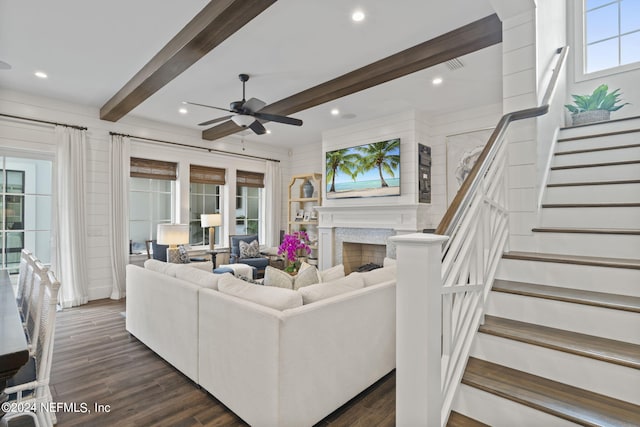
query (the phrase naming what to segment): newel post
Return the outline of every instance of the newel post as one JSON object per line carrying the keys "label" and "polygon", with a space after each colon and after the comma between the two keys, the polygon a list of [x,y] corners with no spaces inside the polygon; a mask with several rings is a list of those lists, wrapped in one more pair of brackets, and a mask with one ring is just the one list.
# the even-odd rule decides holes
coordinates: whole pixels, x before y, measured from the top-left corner
{"label": "newel post", "polygon": [[441,387],[441,271],[442,245],[449,237],[420,233],[394,236],[389,239],[396,244],[397,266],[396,311],[396,426],[440,426],[442,402]]}

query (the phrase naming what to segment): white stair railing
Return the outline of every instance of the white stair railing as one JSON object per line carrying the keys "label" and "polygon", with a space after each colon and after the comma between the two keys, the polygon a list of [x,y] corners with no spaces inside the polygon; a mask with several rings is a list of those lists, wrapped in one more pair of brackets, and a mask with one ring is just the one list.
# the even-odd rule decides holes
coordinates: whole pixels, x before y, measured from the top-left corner
{"label": "white stair railing", "polygon": [[498,264],[508,239],[508,209],[506,179],[506,145],[503,140],[510,122],[546,114],[568,51],[568,46],[557,50],[558,58],[541,106],[507,114],[502,117],[473,168],[457,194],[434,235],[430,234],[415,234],[395,236],[390,239],[395,242],[398,266],[397,283],[397,318],[396,425],[445,426],[468,359],[472,343],[485,311],[485,302],[493,284]]}

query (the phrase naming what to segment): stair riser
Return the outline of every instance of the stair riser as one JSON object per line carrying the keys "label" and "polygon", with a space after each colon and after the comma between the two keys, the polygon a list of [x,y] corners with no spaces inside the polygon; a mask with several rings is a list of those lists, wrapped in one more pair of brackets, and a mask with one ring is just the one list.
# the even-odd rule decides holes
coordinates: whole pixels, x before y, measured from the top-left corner
{"label": "stair riser", "polygon": [[585,228],[611,228],[640,229],[640,207],[581,207],[577,208],[543,208],[541,211],[541,227],[562,227]]}
{"label": "stair riser", "polygon": [[535,247],[532,251],[543,253],[560,253],[568,255],[621,258],[634,259],[638,257],[640,253],[640,235],[585,234],[571,233],[557,233],[535,232],[534,237]]}
{"label": "stair riser", "polygon": [[518,403],[464,384],[461,384],[452,409],[493,427],[512,427],[516,426],[527,427],[541,426],[550,427],[575,427],[577,424]]}
{"label": "stair riser", "polygon": [[558,166],[579,165],[599,163],[610,162],[615,162],[635,160],[640,160],[640,147],[632,147],[591,152],[559,155],[555,154],[552,166]]}
{"label": "stair riser", "polygon": [[477,334],[472,347],[471,356],[539,376],[636,404],[640,404],[640,394],[636,385],[640,383],[640,370],[556,350],[483,333]]}
{"label": "stair riser", "polygon": [[636,313],[585,305],[492,291],[489,296],[487,303],[486,314],[570,331],[638,344],[640,344],[640,316]]}
{"label": "stair riser", "polygon": [[548,183],[555,184],[553,183],[598,182],[618,180],[637,180],[640,175],[640,164],[632,164],[628,165],[620,165],[582,168],[553,170],[550,171]]}
{"label": "stair riser", "polygon": [[616,185],[601,185],[579,186],[555,187],[549,187],[545,189],[544,203],[558,204],[575,203],[623,203],[631,201],[640,201],[640,184],[618,184]]}
{"label": "stair riser", "polygon": [[[605,146],[620,145],[636,143],[640,138],[640,132],[631,132],[623,134],[592,138],[580,139],[579,140],[558,142],[558,150],[570,150],[590,148]],[[605,123],[595,126],[590,126],[581,128],[565,129],[560,131],[558,137],[559,140],[576,137],[623,131],[636,130],[640,128],[640,120],[636,119],[622,122]]]}
{"label": "stair riser", "polygon": [[523,260],[501,259],[496,277],[500,279],[585,290],[640,297],[640,270],[602,267],[557,263],[539,262]]}

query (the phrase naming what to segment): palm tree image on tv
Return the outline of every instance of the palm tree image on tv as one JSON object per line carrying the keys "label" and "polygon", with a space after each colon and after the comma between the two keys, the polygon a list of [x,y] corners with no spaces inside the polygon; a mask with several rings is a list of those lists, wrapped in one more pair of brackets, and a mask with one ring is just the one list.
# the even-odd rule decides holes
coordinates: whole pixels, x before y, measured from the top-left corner
{"label": "palm tree image on tv", "polygon": [[395,177],[394,170],[397,170],[400,164],[399,145],[399,139],[389,141],[379,142],[355,148],[360,152],[362,157],[361,162],[361,169],[365,171],[375,168],[378,170],[380,179],[380,186],[385,188],[389,186],[385,180],[383,174],[383,169],[391,178]]}
{"label": "palm tree image on tv", "polygon": [[372,143],[349,148],[326,152],[326,172],[327,198],[363,197],[400,195],[400,140],[396,138],[391,140]]}
{"label": "palm tree image on tv", "polygon": [[355,182],[355,174],[358,169],[359,156],[355,153],[349,153],[350,149],[341,149],[327,153],[326,160],[327,167],[326,174],[326,180],[331,181],[331,185],[328,191],[331,192],[335,192],[335,181],[336,175],[340,172],[345,175],[350,176]]}

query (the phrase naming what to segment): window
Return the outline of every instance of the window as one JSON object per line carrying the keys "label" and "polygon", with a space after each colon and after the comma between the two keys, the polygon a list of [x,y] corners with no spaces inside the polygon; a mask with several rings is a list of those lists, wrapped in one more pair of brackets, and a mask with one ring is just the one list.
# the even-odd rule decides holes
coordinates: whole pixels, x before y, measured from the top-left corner
{"label": "window", "polygon": [[1,228],[0,232],[1,250],[1,268],[6,268],[13,272],[18,270],[21,250],[25,248],[37,254],[39,259],[45,263],[50,263],[51,245],[50,247],[52,216],[52,162],[48,160],[0,157],[1,166],[0,183]]}
{"label": "window", "polygon": [[174,216],[173,205],[174,207],[175,182],[177,178],[177,163],[156,161],[136,158],[131,158],[130,187],[130,210],[129,235],[134,253],[146,250],[145,240],[156,240],[157,225],[161,223],[171,223]]}
{"label": "window", "polygon": [[[200,218],[200,214],[211,214],[220,212],[222,186],[225,185],[225,169],[213,168],[203,166],[191,165],[190,170],[190,245],[209,245],[209,233],[207,229],[203,229],[201,225]],[[216,227],[215,244],[220,244],[221,238],[220,227]]]}
{"label": "window", "polygon": [[583,29],[584,51],[583,72],[587,74],[624,66],[640,62],[640,0],[584,0],[583,7]]}
{"label": "window", "polygon": [[260,173],[248,172],[237,170],[236,201],[236,221],[235,234],[257,234],[261,237],[262,227],[262,202],[264,182],[264,174]]}

